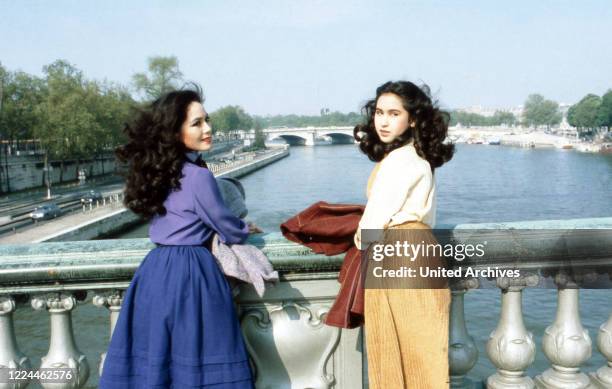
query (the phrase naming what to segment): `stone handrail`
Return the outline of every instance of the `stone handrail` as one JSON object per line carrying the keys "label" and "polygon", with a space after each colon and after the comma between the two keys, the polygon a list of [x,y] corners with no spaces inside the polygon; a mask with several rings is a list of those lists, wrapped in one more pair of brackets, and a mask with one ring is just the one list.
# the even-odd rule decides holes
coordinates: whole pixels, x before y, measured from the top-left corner
{"label": "stone handrail", "polygon": [[[30,293],[43,290],[51,292],[77,289],[85,286],[90,290],[98,288],[123,287],[128,285],[135,271],[144,257],[156,245],[148,239],[118,239],[69,242],[55,242],[35,244],[0,245],[0,294]],[[293,272],[308,271],[337,271],[341,264],[342,256],[329,257],[312,253],[309,249],[286,240],[278,233],[255,235],[249,238],[249,242],[261,248],[279,272],[289,275]],[[100,286],[101,281],[106,284]]]}
{"label": "stone handrail", "polygon": [[[237,300],[244,336],[257,373],[257,387],[281,387],[354,388],[365,387],[360,329],[342,330],[321,323],[338,291],[337,275],[343,256],[328,257],[313,253],[305,247],[289,242],[278,233],[255,235],[248,241],[263,250],[281,275],[281,282],[260,298],[249,285],[240,285]],[[28,302],[35,310],[47,310],[51,324],[50,348],[40,367],[62,366],[76,368],[78,382],[55,387],[82,387],[90,375],[89,363],[74,341],[71,315],[80,302],[92,301],[96,306],[108,308],[111,333],[118,316],[124,292],[141,260],[154,245],[146,238],[0,246],[0,366],[29,367],[32,363],[19,350],[14,330],[13,312]],[[592,355],[592,341],[580,322],[578,299],[579,287],[555,278],[558,297],[557,319],[545,330],[542,348],[552,367],[532,379],[524,373],[533,362],[536,350],[532,334],[524,327],[521,308],[523,288],[536,285],[539,277],[536,273],[514,280],[500,278],[493,280],[502,293],[501,312],[498,325],[487,342],[487,355],[498,371],[485,380],[491,388],[554,388],[600,386],[612,386],[612,317],[600,326],[596,346],[609,363],[588,376],[579,369]],[[452,227],[452,237],[458,244],[469,239],[472,230],[534,230],[533,248],[549,250],[562,230],[601,230],[602,234],[592,248],[584,246],[579,239],[564,244],[585,257],[593,256],[602,270],[612,265],[612,241],[606,232],[612,229],[612,217],[553,221],[460,225]],[[464,295],[479,284],[478,280],[469,279],[453,284],[449,352],[452,387],[461,388],[473,387],[475,379],[467,376],[479,357],[476,346],[466,327],[463,308]],[[511,253],[503,244],[489,246],[489,256],[473,266],[484,266]],[[537,255],[521,263],[518,267],[534,270],[538,263]],[[96,369],[100,372],[104,357],[104,353]],[[542,269],[547,268],[547,263],[539,263]]]}

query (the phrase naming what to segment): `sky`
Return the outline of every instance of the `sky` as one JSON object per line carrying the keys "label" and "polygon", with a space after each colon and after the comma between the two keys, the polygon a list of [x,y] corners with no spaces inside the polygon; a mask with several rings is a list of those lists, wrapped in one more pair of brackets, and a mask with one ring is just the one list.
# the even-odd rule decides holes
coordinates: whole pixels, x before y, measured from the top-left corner
{"label": "sky", "polygon": [[365,101],[374,96],[376,87],[386,81],[404,79],[427,84],[443,108],[462,108],[479,105],[486,107],[514,107],[523,103],[529,94],[538,93],[561,103],[574,103],[588,93],[602,94],[612,87],[612,11],[609,0],[467,1],[360,1],[245,0],[203,1],[128,1],[56,0],[52,1],[0,0],[0,63],[10,70],[19,70],[42,76],[42,67],[58,59],[65,59],[84,72],[87,78],[112,81],[130,86],[132,74],[146,70],[148,58],[152,56],[176,56],[185,79],[200,84],[205,92],[207,110],[212,111],[224,105],[241,105],[248,113],[260,115],[289,114],[318,114],[323,107],[343,112],[358,111]]}

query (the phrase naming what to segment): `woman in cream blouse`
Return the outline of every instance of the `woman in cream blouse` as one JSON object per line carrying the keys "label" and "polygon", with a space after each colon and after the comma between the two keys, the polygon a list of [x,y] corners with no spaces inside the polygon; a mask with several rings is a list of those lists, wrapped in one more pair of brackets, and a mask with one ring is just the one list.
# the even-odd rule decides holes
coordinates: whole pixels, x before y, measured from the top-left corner
{"label": "woman in cream blouse", "polygon": [[[367,191],[368,201],[355,238],[356,246],[365,249],[375,238],[362,234],[362,230],[392,231],[397,230],[418,230],[431,242],[435,242],[431,230],[435,225],[436,203],[436,187],[434,170],[452,158],[454,145],[443,143],[447,135],[449,115],[434,106],[427,87],[420,88],[410,81],[386,82],[376,90],[376,98],[365,104],[366,124],[356,126],[354,133],[362,152],[377,163],[369,178]],[[368,277],[366,277],[365,306],[365,323],[370,389],[430,388],[449,387],[448,356],[448,323],[450,292],[447,287],[408,284],[387,284],[377,289],[368,286]]]}

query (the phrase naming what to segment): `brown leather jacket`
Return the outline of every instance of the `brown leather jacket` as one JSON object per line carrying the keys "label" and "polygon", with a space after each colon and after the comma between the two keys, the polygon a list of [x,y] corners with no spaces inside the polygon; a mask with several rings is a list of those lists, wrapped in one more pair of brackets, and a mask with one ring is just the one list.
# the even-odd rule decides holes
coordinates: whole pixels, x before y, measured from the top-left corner
{"label": "brown leather jacket", "polygon": [[363,324],[364,301],[364,295],[362,271],[362,259],[361,252],[354,246],[353,237],[356,231],[365,207],[361,205],[339,204],[331,204],[321,201],[314,204],[282,224],[280,228],[283,234],[287,239],[311,248],[314,252],[331,256],[346,252],[339,275],[340,289],[335,301],[325,319],[326,324],[343,328],[354,328]]}

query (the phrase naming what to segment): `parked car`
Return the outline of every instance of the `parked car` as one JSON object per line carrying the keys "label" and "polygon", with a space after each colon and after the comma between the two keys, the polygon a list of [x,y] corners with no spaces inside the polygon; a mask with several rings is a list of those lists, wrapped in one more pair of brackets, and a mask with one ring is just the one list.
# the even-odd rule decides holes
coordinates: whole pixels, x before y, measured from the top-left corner
{"label": "parked car", "polygon": [[53,203],[49,203],[37,207],[30,213],[30,217],[34,220],[44,220],[58,217],[62,214],[62,210],[57,204]]}
{"label": "parked car", "polygon": [[81,200],[81,204],[91,204],[96,202],[97,201],[101,201],[103,198],[102,194],[99,191],[95,190],[91,190],[82,195]]}

